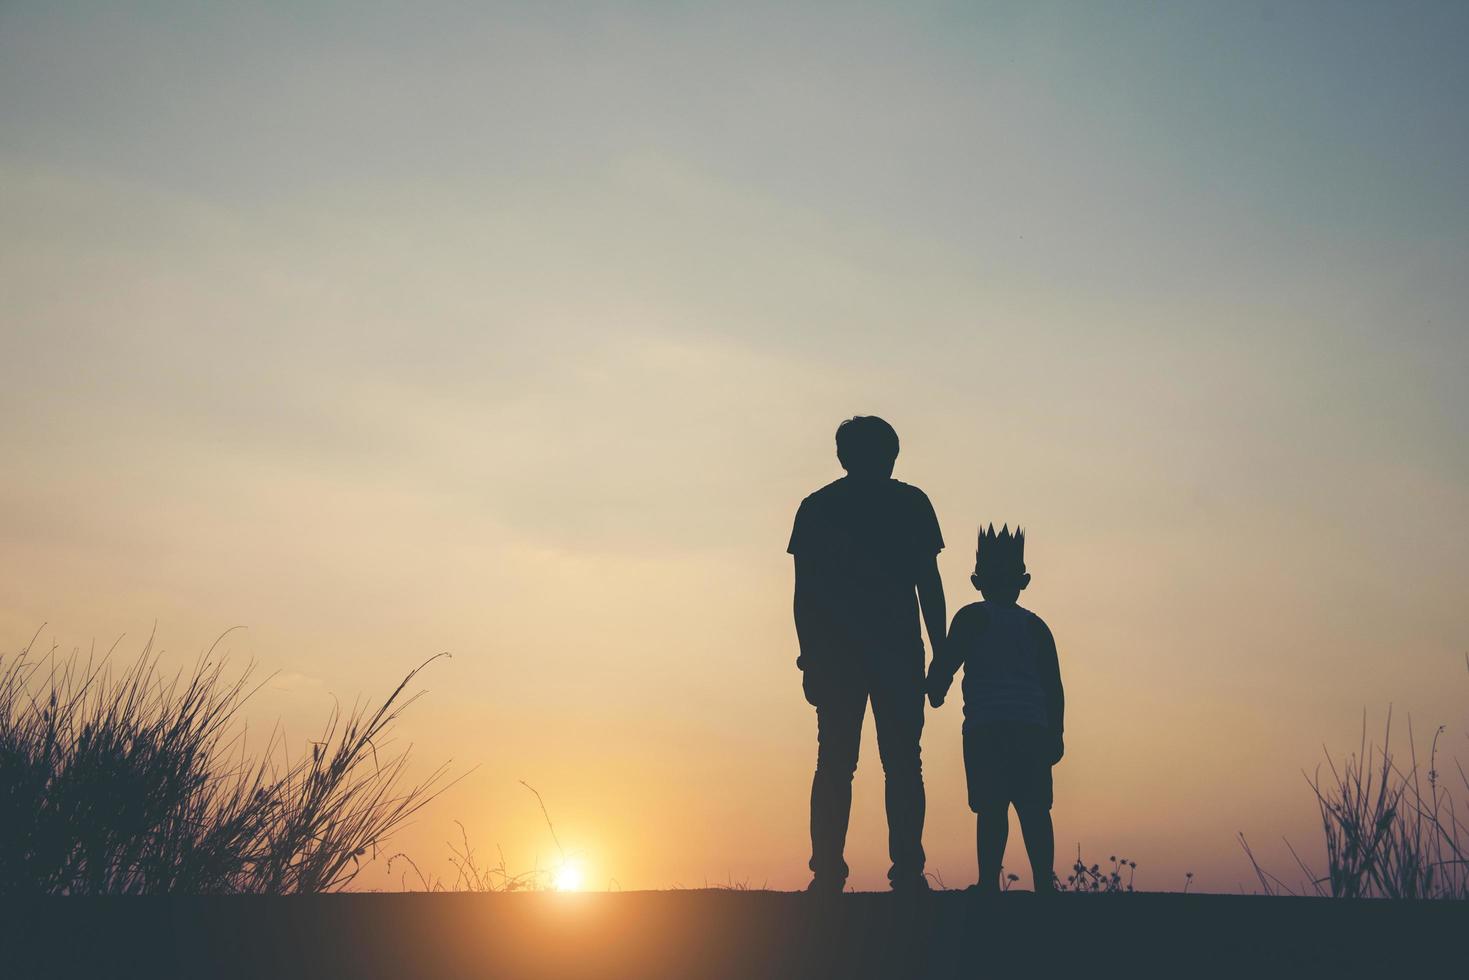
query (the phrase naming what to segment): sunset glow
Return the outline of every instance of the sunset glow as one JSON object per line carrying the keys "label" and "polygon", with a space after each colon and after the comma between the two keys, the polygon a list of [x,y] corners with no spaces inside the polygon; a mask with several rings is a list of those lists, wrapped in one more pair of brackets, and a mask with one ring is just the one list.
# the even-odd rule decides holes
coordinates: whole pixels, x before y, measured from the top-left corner
{"label": "sunset glow", "polygon": [[[444,650],[405,693],[426,692],[395,721],[413,779],[452,759],[445,791],[406,822],[353,887],[402,888],[401,850],[431,879],[454,880],[466,851],[518,888],[806,887],[816,714],[802,693],[787,544],[802,496],[841,476],[833,432],[849,415],[882,415],[902,438],[894,475],[928,493],[946,543],[937,560],[950,612],[978,598],[970,579],[981,522],[1024,524],[1031,607],[1054,632],[1066,694],[1066,752],[1054,775],[1057,866],[1128,854],[1144,887],[1231,892],[1257,885],[1235,835],[1244,831],[1268,868],[1296,868],[1283,837],[1322,865],[1318,805],[1300,777],[1394,709],[1424,732],[1463,718],[1469,619],[1469,179],[1469,4],[1252,4],[1003,3],[803,4],[346,4],[0,4],[0,441],[0,656],[35,644],[135,658],[154,629],[163,668],[185,668],[224,631],[231,668],[257,663],[249,733],[283,730],[298,755],[336,706],[385,697],[412,667]],[[959,682],[922,728],[926,866],[954,885],[977,875]],[[866,716],[846,853],[853,890],[889,887],[882,765]],[[1009,858],[1029,887],[1016,823]],[[558,834],[587,859],[561,863]]]}
{"label": "sunset glow", "polygon": [[556,872],[553,881],[554,890],[565,892],[581,891],[584,886],[584,873],[580,864],[572,860],[566,860]]}

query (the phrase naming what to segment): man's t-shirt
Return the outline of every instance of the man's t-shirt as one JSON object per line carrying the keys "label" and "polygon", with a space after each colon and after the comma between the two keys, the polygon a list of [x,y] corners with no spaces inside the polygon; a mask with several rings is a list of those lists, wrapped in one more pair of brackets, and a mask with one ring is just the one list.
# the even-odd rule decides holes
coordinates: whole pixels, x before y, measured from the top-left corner
{"label": "man's t-shirt", "polygon": [[922,647],[916,587],[919,573],[945,546],[930,499],[918,488],[893,479],[868,480],[844,477],[805,497],[797,511],[788,551],[797,557],[803,598],[811,604],[819,628],[826,635],[816,639],[836,657],[857,656],[900,662],[917,652],[920,672]]}

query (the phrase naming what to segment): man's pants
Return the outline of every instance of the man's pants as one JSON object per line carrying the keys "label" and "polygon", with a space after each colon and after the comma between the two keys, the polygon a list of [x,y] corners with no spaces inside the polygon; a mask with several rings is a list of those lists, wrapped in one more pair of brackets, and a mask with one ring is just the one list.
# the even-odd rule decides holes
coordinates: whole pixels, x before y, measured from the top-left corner
{"label": "man's pants", "polygon": [[818,729],[818,758],[812,786],[810,826],[813,853],[808,866],[817,878],[845,880],[849,871],[843,854],[851,806],[851,783],[856,768],[867,703],[870,697],[877,729],[878,746],[885,779],[885,800],[889,831],[890,881],[906,880],[923,874],[925,856],[921,842],[925,811],[925,797],[921,771],[920,738],[924,721],[924,694],[921,673],[915,678],[871,683],[854,681],[823,693],[817,707]]}

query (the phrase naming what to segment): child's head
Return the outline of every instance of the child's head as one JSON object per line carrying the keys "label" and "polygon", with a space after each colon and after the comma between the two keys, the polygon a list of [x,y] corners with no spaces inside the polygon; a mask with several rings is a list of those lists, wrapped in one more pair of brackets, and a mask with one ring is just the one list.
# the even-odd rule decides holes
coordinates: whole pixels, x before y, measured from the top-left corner
{"label": "child's head", "polygon": [[974,587],[982,593],[986,601],[1002,605],[1013,605],[1017,602],[1019,593],[1027,587],[1031,577],[1026,571],[1024,559],[1024,531],[1019,528],[1012,535],[1006,524],[998,534],[991,523],[987,529],[982,528],[979,534],[975,570],[971,578]]}
{"label": "child's head", "polygon": [[842,466],[852,477],[890,478],[899,449],[897,432],[884,420],[875,416],[856,416],[841,423],[836,432],[836,446],[838,458]]}

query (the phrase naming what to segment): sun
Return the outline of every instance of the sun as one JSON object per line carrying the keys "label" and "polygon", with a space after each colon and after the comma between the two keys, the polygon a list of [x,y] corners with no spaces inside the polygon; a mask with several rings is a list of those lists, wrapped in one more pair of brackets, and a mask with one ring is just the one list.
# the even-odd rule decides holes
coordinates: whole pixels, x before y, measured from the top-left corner
{"label": "sun", "polygon": [[553,879],[553,886],[555,890],[563,892],[573,892],[582,890],[584,881],[583,871],[579,864],[569,860],[564,862],[556,872]]}

